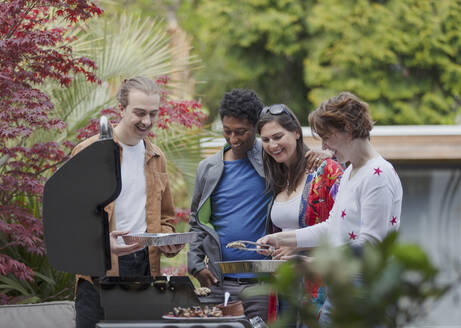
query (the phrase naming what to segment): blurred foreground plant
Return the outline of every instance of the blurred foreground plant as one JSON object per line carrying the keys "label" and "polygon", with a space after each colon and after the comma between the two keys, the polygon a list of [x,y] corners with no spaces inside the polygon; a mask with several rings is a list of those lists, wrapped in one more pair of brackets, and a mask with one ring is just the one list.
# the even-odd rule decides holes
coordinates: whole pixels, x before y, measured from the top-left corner
{"label": "blurred foreground plant", "polygon": [[272,288],[289,303],[292,311],[285,312],[272,326],[281,327],[289,321],[293,322],[297,313],[309,327],[318,327],[316,308],[305,297],[303,288],[299,287],[304,278],[311,279],[322,278],[328,289],[328,296],[334,306],[331,316],[333,327],[369,328],[378,326],[391,327],[402,327],[427,314],[427,309],[450,289],[454,283],[442,284],[437,281],[439,271],[431,263],[426,253],[416,244],[401,243],[397,239],[397,233],[392,233],[381,243],[374,246],[367,244],[360,248],[341,247],[335,248],[325,244],[312,251],[313,258],[299,257],[282,265],[274,276],[268,279]]}

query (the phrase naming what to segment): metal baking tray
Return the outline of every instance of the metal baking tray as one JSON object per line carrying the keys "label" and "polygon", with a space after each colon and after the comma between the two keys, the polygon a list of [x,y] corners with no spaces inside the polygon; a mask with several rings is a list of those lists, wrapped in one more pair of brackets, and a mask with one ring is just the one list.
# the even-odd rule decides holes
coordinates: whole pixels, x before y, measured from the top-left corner
{"label": "metal baking tray", "polygon": [[123,239],[126,244],[130,244],[135,242],[139,242],[146,246],[162,246],[180,244],[184,244],[189,243],[193,241],[198,237],[199,233],[197,232],[187,232],[183,233],[137,233],[129,234],[122,236]]}
{"label": "metal baking tray", "polygon": [[280,265],[287,261],[281,260],[246,260],[242,261],[235,261],[215,262],[220,268],[223,273],[270,273],[275,272]]}

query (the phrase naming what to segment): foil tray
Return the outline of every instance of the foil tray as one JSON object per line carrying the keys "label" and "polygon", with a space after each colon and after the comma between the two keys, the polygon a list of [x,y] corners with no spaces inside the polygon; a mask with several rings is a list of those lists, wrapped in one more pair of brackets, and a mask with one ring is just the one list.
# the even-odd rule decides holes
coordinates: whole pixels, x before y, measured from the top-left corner
{"label": "foil tray", "polygon": [[139,242],[146,246],[162,246],[180,244],[184,244],[189,243],[193,241],[198,237],[199,233],[197,232],[187,232],[183,233],[137,233],[129,234],[122,236],[123,239],[126,244],[131,244],[135,242]]}
{"label": "foil tray", "polygon": [[214,262],[218,264],[223,274],[224,273],[270,273],[275,272],[280,265],[287,261],[281,260],[246,260],[242,261],[236,261]]}

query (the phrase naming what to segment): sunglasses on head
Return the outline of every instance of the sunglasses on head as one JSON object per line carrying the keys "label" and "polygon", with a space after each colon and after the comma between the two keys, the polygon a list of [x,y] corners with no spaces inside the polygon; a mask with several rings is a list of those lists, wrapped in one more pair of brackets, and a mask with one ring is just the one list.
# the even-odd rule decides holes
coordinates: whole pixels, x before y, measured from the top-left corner
{"label": "sunglasses on head", "polygon": [[280,114],[285,113],[290,117],[292,117],[291,113],[289,111],[286,106],[287,105],[281,104],[275,104],[273,105],[264,107],[261,112],[261,117],[266,114],[269,113],[273,115],[282,115]]}

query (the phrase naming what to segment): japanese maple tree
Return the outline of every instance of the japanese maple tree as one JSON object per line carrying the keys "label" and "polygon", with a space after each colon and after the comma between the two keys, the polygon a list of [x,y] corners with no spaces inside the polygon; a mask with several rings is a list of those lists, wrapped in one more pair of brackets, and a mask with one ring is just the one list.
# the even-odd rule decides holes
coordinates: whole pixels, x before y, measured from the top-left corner
{"label": "japanese maple tree", "polygon": [[[94,62],[88,58],[75,56],[66,35],[68,30],[76,28],[93,16],[99,16],[103,11],[92,2],[83,0],[46,0],[28,1],[13,0],[0,3],[0,177],[0,304],[21,301],[21,295],[25,295],[10,285],[19,286],[9,278],[14,278],[30,289],[37,285],[37,278],[44,279],[36,267],[30,264],[30,258],[46,258],[41,217],[41,201],[44,183],[58,165],[67,158],[72,142],[61,144],[50,142],[35,143],[37,132],[44,131],[62,130],[66,125],[53,114],[54,106],[49,96],[42,91],[41,85],[58,84],[65,88],[72,84],[76,75],[83,75],[89,83],[99,83]],[[158,125],[160,129],[166,129],[173,125],[188,128],[199,125],[204,118],[199,101],[171,100],[167,92],[168,77],[160,77],[156,82],[162,87],[161,104]],[[85,138],[98,132],[97,119],[93,119],[86,128],[80,130],[78,138]],[[120,118],[120,111],[116,108],[107,108],[101,112],[108,116],[115,125]],[[186,220],[188,214],[184,211],[178,211],[178,221]],[[51,299],[63,291],[58,288],[46,298]],[[50,278],[45,276],[45,285],[49,285]],[[33,291],[30,295],[41,295]],[[24,257],[23,253],[31,256]]]}
{"label": "japanese maple tree", "polygon": [[[101,15],[102,11],[94,2],[85,0],[38,0],[34,1],[16,0],[0,2],[0,191],[0,276],[12,275],[21,280],[33,281],[33,271],[25,264],[9,256],[8,249],[18,247],[35,254],[45,254],[43,239],[42,222],[40,218],[40,203],[46,174],[65,158],[67,151],[64,146],[51,142],[34,144],[30,141],[32,134],[41,129],[63,129],[65,125],[62,121],[51,117],[53,106],[48,95],[40,90],[40,85],[50,80],[56,81],[63,87],[68,86],[76,74],[82,74],[91,83],[100,82],[94,73],[95,65],[89,58],[74,56],[65,36],[68,29],[75,28],[79,23],[92,17]],[[0,292],[0,303],[8,302],[8,296]]]}

